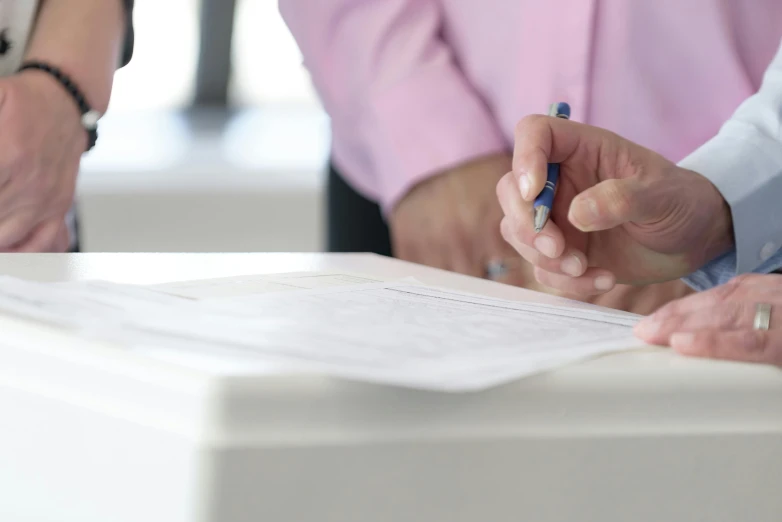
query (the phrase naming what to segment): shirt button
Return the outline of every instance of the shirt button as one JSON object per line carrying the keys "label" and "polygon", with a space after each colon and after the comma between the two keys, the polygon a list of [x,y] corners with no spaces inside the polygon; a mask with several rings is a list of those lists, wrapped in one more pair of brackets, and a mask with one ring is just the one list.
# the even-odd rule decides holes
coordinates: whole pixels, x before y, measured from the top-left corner
{"label": "shirt button", "polygon": [[762,248],[760,252],[760,260],[764,262],[771,258],[775,254],[777,250],[777,246],[771,242],[767,242]]}

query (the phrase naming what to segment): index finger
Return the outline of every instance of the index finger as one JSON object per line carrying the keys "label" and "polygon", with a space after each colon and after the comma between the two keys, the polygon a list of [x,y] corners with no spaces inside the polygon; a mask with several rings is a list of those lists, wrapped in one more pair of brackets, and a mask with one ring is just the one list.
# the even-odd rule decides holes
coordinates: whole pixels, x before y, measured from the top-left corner
{"label": "index finger", "polygon": [[725,331],[709,329],[701,331],[674,334],[671,339],[671,348],[684,355],[773,365],[782,366],[782,332],[778,331],[748,330],[735,330]]}
{"label": "index finger", "polygon": [[522,190],[522,198],[527,201],[533,201],[542,190],[546,180],[548,163],[560,163],[570,157],[576,150],[580,141],[576,126],[580,124],[563,119],[539,115],[531,115],[524,118],[515,126],[515,142],[512,167],[516,178],[520,180],[520,186],[523,186],[521,180],[526,177],[527,190]]}
{"label": "index finger", "polygon": [[782,277],[771,275],[747,274],[734,278],[726,283],[705,291],[695,293],[668,303],[639,323],[639,328],[649,331],[658,328],[660,323],[674,317],[710,310],[719,303],[726,301],[741,301],[756,302],[760,300],[767,301],[772,304],[782,304],[782,296],[779,292]]}
{"label": "index finger", "polygon": [[596,173],[601,165],[601,157],[608,155],[615,156],[617,147],[626,141],[610,131],[561,118],[538,115],[530,115],[521,120],[515,128],[515,142],[513,160],[513,171],[522,185],[521,178],[527,178],[527,189],[522,196],[525,201],[532,201],[541,193],[546,181],[548,163],[566,163],[577,164],[578,170]]}

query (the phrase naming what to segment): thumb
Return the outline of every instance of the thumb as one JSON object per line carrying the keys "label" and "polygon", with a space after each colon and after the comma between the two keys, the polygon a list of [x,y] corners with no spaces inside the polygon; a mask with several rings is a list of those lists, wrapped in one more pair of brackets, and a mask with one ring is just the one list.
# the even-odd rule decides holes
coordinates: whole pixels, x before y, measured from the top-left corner
{"label": "thumb", "polygon": [[643,204],[642,193],[645,189],[637,178],[626,178],[606,180],[586,190],[578,195],[572,200],[568,217],[569,221],[578,229],[585,232],[605,230],[617,227],[629,222],[643,221],[646,217],[644,209],[649,206]]}

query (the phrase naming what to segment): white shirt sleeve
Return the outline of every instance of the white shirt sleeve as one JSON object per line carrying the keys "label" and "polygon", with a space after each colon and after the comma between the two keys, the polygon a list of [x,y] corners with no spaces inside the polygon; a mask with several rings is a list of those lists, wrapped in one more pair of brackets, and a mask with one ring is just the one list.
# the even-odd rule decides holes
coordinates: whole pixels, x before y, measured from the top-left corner
{"label": "white shirt sleeve", "polygon": [[[717,187],[731,208],[735,236],[734,269],[731,273],[725,273],[725,263],[717,263],[721,272],[730,276],[756,271],[766,266],[782,247],[782,46],[766,72],[760,90],[744,102],[724,125],[716,136],[681,162],[680,166],[704,175]],[[708,272],[710,265],[701,270]]]}
{"label": "white shirt sleeve", "polygon": [[35,21],[39,4],[38,0],[0,0],[0,44],[6,52],[0,55],[0,76],[4,77],[16,73],[24,58]]}

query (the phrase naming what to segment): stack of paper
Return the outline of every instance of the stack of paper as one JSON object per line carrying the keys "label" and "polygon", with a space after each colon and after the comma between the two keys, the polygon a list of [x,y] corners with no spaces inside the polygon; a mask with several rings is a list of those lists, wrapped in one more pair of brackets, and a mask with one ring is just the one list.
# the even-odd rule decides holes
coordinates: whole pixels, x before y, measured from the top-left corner
{"label": "stack of paper", "polygon": [[210,299],[300,290],[347,286],[361,284],[382,282],[377,279],[362,275],[322,272],[299,272],[295,273],[252,275],[204,280],[187,281],[161,284],[152,287],[166,293],[196,299]]}
{"label": "stack of paper", "polygon": [[[230,359],[251,368],[260,363],[282,363],[292,369],[367,381],[428,389],[458,391],[481,389],[603,353],[641,347],[630,331],[638,316],[609,311],[506,301],[435,288],[413,282],[380,282],[343,275],[321,275],[304,283],[302,275],[251,278],[256,291],[246,294],[222,291],[226,283],[168,285],[157,289],[98,282],[48,284],[0,278],[0,312],[54,325],[78,334],[149,354],[180,352]],[[213,298],[197,300],[205,293]]]}

